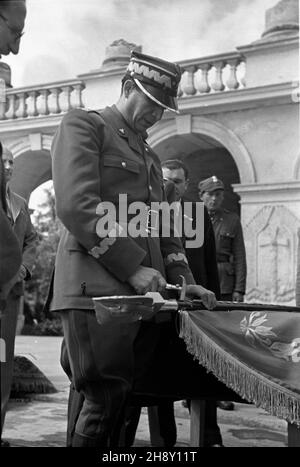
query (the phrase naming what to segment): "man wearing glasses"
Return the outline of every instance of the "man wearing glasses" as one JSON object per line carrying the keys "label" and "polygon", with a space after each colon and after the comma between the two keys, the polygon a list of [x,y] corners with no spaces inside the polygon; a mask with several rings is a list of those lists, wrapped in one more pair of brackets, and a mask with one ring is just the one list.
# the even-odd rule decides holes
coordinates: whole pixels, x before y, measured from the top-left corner
{"label": "man wearing glasses", "polygon": [[23,29],[26,15],[26,5],[25,0],[9,0],[5,1],[0,1],[0,59],[2,55],[7,55],[10,53],[17,54],[19,50],[20,42],[21,37],[24,33]]}
{"label": "man wearing glasses", "polygon": [[[0,195],[1,199],[0,204],[0,223],[1,227],[0,244],[0,261],[2,270],[6,271],[5,280],[0,279],[0,310],[5,307],[8,290],[4,290],[9,286],[8,281],[19,268],[21,260],[21,252],[18,248],[18,240],[8,219],[7,215],[5,195],[6,189],[6,183],[4,171],[2,164],[2,146],[0,141]],[[2,55],[17,54],[19,50],[20,40],[24,33],[23,31],[26,14],[26,0],[0,0],[0,60]],[[1,447],[9,447],[9,443],[1,438]],[[4,328],[0,318],[0,325],[1,335]],[[1,410],[1,433],[2,431],[2,415],[4,416],[4,411]],[[13,251],[13,256],[6,254],[10,251]],[[6,274],[8,269],[11,275]],[[6,389],[9,389],[9,383]]]}

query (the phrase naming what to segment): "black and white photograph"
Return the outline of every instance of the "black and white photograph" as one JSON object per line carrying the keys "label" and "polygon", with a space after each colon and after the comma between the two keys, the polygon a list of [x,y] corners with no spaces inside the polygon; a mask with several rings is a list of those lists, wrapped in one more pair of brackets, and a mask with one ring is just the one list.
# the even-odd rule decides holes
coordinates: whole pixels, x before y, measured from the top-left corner
{"label": "black and white photograph", "polygon": [[205,447],[300,447],[300,235],[299,0],[0,0],[0,295],[1,447],[88,447],[97,464],[199,463]]}

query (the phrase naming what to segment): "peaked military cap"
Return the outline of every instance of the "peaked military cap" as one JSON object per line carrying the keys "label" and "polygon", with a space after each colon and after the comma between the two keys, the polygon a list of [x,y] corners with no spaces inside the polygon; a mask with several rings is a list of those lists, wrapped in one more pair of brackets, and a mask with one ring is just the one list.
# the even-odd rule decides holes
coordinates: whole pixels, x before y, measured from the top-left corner
{"label": "peaked military cap", "polygon": [[199,182],[198,187],[200,191],[201,194],[205,192],[210,192],[216,190],[224,190],[224,185],[222,181],[215,176],[213,176]]}
{"label": "peaked military cap", "polygon": [[146,55],[136,51],[132,51],[130,61],[125,76],[130,76],[142,92],[149,98],[157,104],[166,109],[173,111],[178,112],[177,99],[178,86],[181,78],[181,71],[179,65],[152,56]]}

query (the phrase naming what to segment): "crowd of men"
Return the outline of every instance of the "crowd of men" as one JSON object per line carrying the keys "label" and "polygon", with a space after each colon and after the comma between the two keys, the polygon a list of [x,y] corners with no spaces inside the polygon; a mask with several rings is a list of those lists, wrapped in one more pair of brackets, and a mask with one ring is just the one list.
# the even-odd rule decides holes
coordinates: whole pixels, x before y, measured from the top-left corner
{"label": "crowd of men", "polygon": [[[51,287],[50,309],[61,316],[64,332],[62,363],[71,384],[68,419],[68,445],[74,447],[103,447],[133,444],[138,421],[141,404],[149,405],[149,414],[158,424],[152,445],[174,446],[177,441],[173,402],[186,397],[187,403],[201,391],[229,395],[224,386],[192,359],[178,335],[174,315],[168,314],[163,321],[156,316],[146,320],[134,319],[124,324],[103,328],[96,322],[92,297],[99,296],[143,295],[149,292],[159,292],[167,298],[166,284],[178,284],[183,276],[187,283],[187,296],[201,298],[208,311],[214,309],[217,300],[243,301],[246,284],[246,258],[241,224],[238,215],[223,208],[225,187],[221,177],[214,175],[198,182],[199,198],[204,204],[204,242],[200,248],[187,248],[184,230],[181,239],[172,227],[168,236],[159,235],[160,225],[149,225],[151,203],[165,201],[182,206],[190,177],[182,157],[162,162],[147,143],[147,130],[162,118],[165,111],[178,112],[177,93],[181,75],[180,67],[168,61],[134,51],[121,83],[121,96],[115,104],[99,112],[80,109],[71,110],[64,116],[54,137],[51,154],[57,214],[63,225]],[[1,363],[1,426],[2,430],[11,381],[16,320],[24,280],[29,279],[35,254],[37,235],[31,223],[26,202],[8,188],[13,166],[12,152],[4,148],[0,168],[1,193],[0,216],[1,224],[0,261],[1,336],[7,343],[7,360]],[[0,54],[18,53],[26,13],[25,0],[0,2]],[[110,219],[105,208],[107,201],[119,208],[120,195],[126,194],[129,203],[143,202],[147,214],[142,236],[121,235],[126,227],[119,219]],[[211,447],[223,446],[221,433],[217,424],[217,402],[209,401],[206,406],[205,445]],[[195,217],[186,218],[182,208],[183,223],[194,225]],[[132,304],[131,314],[140,317],[142,311]],[[150,405],[146,402],[149,393],[158,395]],[[134,397],[137,393],[146,396],[138,403]],[[225,401],[218,401],[219,406],[227,409]]]}

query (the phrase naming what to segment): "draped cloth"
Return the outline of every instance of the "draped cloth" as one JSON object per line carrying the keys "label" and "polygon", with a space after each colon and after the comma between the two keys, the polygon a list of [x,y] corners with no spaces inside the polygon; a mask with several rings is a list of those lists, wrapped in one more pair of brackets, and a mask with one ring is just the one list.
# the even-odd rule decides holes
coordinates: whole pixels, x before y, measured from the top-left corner
{"label": "draped cloth", "polygon": [[232,389],[243,398],[273,415],[300,426],[300,313],[295,312],[259,311],[254,312],[238,310],[212,312],[206,311],[181,311],[180,316],[180,335],[185,341],[188,351],[204,366],[228,387]]}

